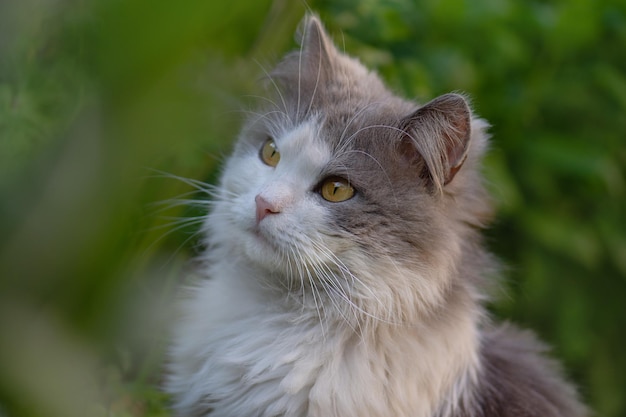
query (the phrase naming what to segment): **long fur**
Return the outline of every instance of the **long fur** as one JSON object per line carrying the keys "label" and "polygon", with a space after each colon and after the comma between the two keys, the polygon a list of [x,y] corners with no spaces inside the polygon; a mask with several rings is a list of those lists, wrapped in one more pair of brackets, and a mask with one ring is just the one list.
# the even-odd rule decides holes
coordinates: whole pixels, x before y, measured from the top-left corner
{"label": "long fur", "polygon": [[[267,78],[275,92],[267,107],[251,116],[226,164],[203,229],[207,250],[181,305],[181,319],[174,330],[166,390],[172,394],[177,415],[183,416],[440,417],[575,417],[587,415],[573,388],[564,381],[556,364],[544,357],[544,349],[530,333],[492,324],[484,308],[489,281],[498,269],[482,245],[479,231],[491,218],[491,207],[480,176],[480,160],[487,147],[486,122],[473,116],[464,96],[447,94],[422,106],[392,95],[374,73],[368,71],[357,61],[337,51],[315,16],[306,17],[300,32],[301,49],[287,56]],[[318,189],[327,178],[344,178],[355,190],[354,198],[336,203],[323,200]],[[274,141],[281,157],[276,167],[264,164],[258,153],[268,138]],[[260,221],[255,215],[257,197],[272,203],[272,212]]]}

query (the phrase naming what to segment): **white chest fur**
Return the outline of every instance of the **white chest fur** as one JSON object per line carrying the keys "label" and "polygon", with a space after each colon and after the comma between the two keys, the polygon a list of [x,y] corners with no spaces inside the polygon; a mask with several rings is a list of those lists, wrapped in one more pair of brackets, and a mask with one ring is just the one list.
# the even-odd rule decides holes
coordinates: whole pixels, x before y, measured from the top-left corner
{"label": "white chest fur", "polygon": [[448,416],[455,408],[446,404],[459,404],[467,400],[468,386],[475,379],[478,365],[475,357],[477,338],[473,322],[470,317],[434,331],[423,326],[403,327],[380,325],[375,330],[359,335],[339,318],[327,317],[321,320],[316,310],[285,308],[286,300],[265,300],[243,280],[218,278],[201,282],[185,305],[185,319],[176,332],[176,341],[172,353],[171,375],[166,388],[176,395],[176,407],[181,416],[223,416],[318,416],[322,417],[379,416]]}

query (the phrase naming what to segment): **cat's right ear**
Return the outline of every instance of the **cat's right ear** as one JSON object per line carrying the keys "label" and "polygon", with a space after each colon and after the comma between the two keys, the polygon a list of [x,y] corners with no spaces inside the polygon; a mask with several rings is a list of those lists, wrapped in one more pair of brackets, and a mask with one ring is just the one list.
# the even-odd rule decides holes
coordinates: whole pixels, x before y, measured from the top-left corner
{"label": "cat's right ear", "polygon": [[445,94],[435,99],[423,106],[401,121],[401,128],[406,134],[402,140],[400,150],[404,157],[410,159],[420,158],[424,163],[424,170],[422,174],[429,177],[436,189],[440,190],[451,182],[461,168],[467,157],[471,134],[471,111],[464,97],[458,94]]}

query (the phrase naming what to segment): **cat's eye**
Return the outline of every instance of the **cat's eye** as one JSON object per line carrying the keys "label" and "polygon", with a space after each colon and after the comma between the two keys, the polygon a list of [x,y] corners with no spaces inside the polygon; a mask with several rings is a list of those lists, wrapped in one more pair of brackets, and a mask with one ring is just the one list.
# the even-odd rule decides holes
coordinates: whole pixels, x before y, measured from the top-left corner
{"label": "cat's eye", "polygon": [[260,153],[260,157],[263,162],[267,165],[272,167],[276,167],[280,159],[280,154],[278,150],[274,141],[271,138],[266,140],[266,141],[262,147]]}
{"label": "cat's eye", "polygon": [[330,202],[340,202],[345,201],[353,197],[355,192],[353,187],[349,183],[348,181],[342,178],[338,177],[331,177],[323,181],[321,185],[320,192],[321,196],[326,200]]}

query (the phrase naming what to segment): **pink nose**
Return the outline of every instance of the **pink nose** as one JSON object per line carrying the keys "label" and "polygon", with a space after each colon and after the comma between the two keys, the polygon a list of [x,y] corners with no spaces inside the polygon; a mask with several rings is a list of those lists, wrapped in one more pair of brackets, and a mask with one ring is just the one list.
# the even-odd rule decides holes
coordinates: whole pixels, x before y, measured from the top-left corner
{"label": "pink nose", "polygon": [[259,194],[255,197],[256,207],[256,216],[257,224],[261,222],[266,216],[272,214],[276,214],[280,212],[279,208],[266,200]]}

